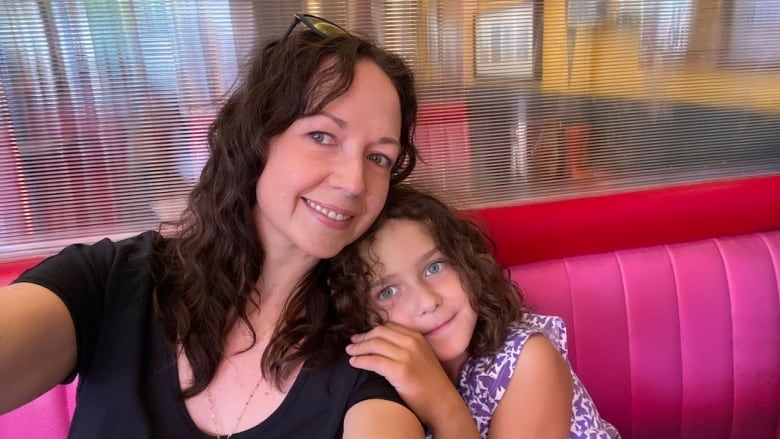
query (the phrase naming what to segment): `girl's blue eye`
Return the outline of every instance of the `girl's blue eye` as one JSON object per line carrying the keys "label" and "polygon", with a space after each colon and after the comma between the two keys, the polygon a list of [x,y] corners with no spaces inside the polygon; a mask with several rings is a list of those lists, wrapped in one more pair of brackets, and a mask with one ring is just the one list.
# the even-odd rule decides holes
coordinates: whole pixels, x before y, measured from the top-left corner
{"label": "girl's blue eye", "polygon": [[374,153],[369,155],[369,160],[374,162],[381,167],[385,168],[389,168],[393,165],[393,161],[385,155],[381,154]]}
{"label": "girl's blue eye", "polygon": [[431,264],[426,267],[425,272],[426,276],[432,275],[437,273],[441,271],[444,267],[444,262],[440,261],[438,261]]}
{"label": "girl's blue eye", "polygon": [[387,300],[393,298],[397,293],[398,289],[395,287],[386,287],[379,291],[377,294],[378,299],[383,300]]}

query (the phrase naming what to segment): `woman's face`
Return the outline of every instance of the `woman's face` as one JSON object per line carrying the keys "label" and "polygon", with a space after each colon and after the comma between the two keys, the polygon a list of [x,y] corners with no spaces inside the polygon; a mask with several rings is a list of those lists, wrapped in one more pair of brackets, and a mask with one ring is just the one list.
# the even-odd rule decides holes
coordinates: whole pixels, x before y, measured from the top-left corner
{"label": "woman's face", "polygon": [[298,254],[319,258],[332,257],[363,233],[374,221],[383,207],[387,194],[392,167],[400,153],[401,109],[397,92],[388,76],[373,62],[362,61],[357,64],[353,83],[346,93],[330,102],[319,114],[298,119],[288,129],[270,141],[266,165],[258,180],[256,188],[257,204],[254,214],[261,241],[268,256]]}

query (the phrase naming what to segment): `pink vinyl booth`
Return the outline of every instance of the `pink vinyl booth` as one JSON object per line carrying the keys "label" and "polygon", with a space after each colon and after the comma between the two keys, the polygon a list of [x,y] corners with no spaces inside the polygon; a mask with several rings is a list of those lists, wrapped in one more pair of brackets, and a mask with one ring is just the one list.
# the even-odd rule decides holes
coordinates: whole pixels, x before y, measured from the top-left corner
{"label": "pink vinyl booth", "polygon": [[[595,400],[602,415],[617,426],[624,438],[687,439],[699,438],[780,439],[780,174],[577,199],[490,208],[471,212],[490,229],[497,244],[499,259],[510,268],[513,277],[537,312],[563,316],[569,329],[570,361]],[[28,405],[0,417],[0,437],[66,438],[67,425],[74,409],[74,385],[57,387]],[[0,285],[11,281],[21,269],[36,262],[32,260],[0,265]]]}
{"label": "pink vinyl booth", "polygon": [[594,399],[602,415],[617,426],[624,438],[707,439],[780,439],[780,175],[674,187],[584,199],[489,209],[479,212],[492,231],[498,246],[498,258],[511,268],[512,277],[523,290],[529,302],[538,312],[563,316],[569,329],[570,361]]}

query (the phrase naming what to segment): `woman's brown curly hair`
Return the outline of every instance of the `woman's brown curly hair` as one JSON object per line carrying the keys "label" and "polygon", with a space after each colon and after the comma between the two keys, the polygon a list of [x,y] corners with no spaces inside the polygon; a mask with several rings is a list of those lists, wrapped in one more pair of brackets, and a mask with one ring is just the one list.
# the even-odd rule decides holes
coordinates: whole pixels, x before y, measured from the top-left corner
{"label": "woman's brown curly hair", "polygon": [[[269,140],[284,131],[297,119],[317,113],[330,102],[345,93],[351,87],[357,63],[366,60],[377,64],[394,84],[401,106],[400,155],[391,172],[391,186],[401,181],[413,170],[417,156],[413,140],[413,128],[416,122],[417,104],[412,72],[401,58],[358,36],[346,34],[324,37],[307,30],[293,32],[285,39],[259,46],[241,80],[212,123],[208,132],[209,156],[198,182],[189,195],[188,205],[172,239],[161,243],[158,285],[155,294],[155,305],[162,322],[166,342],[172,350],[182,349],[192,367],[194,381],[182,394],[189,398],[205,389],[225,355],[223,347],[228,332],[239,320],[251,327],[246,306],[254,304],[255,286],[263,268],[265,255],[254,224],[253,209],[256,203],[256,183],[267,161]],[[299,284],[287,304],[262,360],[262,371],[279,386],[301,360],[328,361],[342,350],[343,337],[333,331],[325,262],[321,262]]]}
{"label": "woman's brown curly hair", "polygon": [[480,356],[496,352],[504,343],[510,323],[522,318],[525,307],[522,295],[509,276],[509,270],[501,266],[493,256],[494,244],[488,235],[475,223],[460,216],[452,209],[433,196],[406,184],[391,188],[385,207],[377,220],[361,238],[348,246],[337,256],[330,261],[329,280],[335,311],[341,321],[343,331],[351,333],[363,332],[387,320],[375,307],[371,298],[372,269],[375,259],[372,249],[376,239],[376,234],[389,220],[408,220],[423,224],[448,262],[458,273],[464,290],[469,294],[471,306],[477,312],[477,323],[468,349],[471,355]]}

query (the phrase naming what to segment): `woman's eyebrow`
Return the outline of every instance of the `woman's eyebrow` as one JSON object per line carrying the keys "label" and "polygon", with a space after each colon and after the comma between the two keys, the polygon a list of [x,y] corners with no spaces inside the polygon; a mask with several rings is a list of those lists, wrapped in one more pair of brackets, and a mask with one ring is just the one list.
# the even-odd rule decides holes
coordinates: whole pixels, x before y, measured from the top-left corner
{"label": "woman's eyebrow", "polygon": [[[348,125],[346,121],[332,114],[325,111],[322,111],[320,114],[326,117],[332,121],[341,129],[345,129]],[[384,144],[392,144],[400,147],[400,140],[390,137],[382,137],[373,143]]]}
{"label": "woman's eyebrow", "polygon": [[321,114],[330,119],[337,125],[339,126],[339,128],[343,129],[347,127],[347,122],[344,120],[336,116],[322,110]]}
{"label": "woman's eyebrow", "polygon": [[391,144],[400,147],[400,142],[396,139],[388,137],[382,137],[375,143],[382,144]]}

